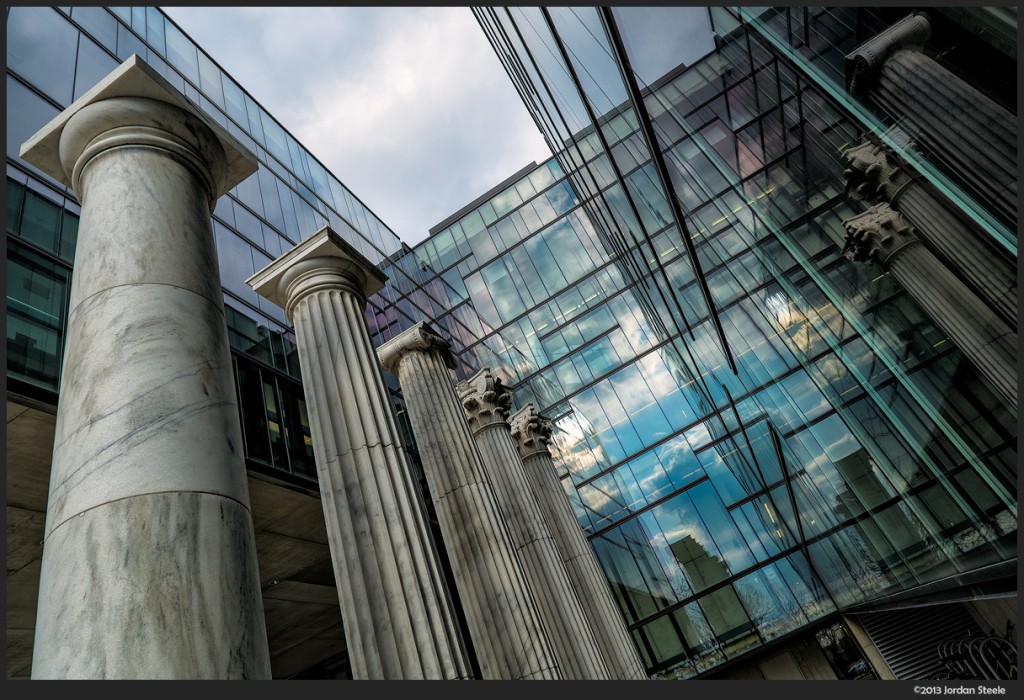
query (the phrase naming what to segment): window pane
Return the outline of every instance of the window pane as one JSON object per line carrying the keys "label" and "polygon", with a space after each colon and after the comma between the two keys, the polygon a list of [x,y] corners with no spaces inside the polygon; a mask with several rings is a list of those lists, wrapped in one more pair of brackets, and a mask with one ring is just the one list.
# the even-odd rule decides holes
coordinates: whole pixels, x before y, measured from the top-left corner
{"label": "window pane", "polygon": [[8,68],[27,80],[63,106],[67,106],[72,100],[76,57],[79,32],[54,9],[45,7],[16,7],[10,9],[7,19],[7,62]]}
{"label": "window pane", "polygon": [[56,252],[60,228],[61,208],[54,203],[28,190],[25,196],[25,201],[20,233],[22,237],[49,251]]}
{"label": "window pane", "polygon": [[8,371],[19,378],[52,391],[57,391],[66,314],[67,291],[69,272],[65,267],[49,262],[14,243],[9,243],[7,267],[7,353]]}
{"label": "window pane", "polygon": [[76,249],[79,221],[79,217],[65,211],[63,213],[63,223],[61,229],[61,237],[59,251],[59,256],[73,262]]}
{"label": "window pane", "polygon": [[200,80],[196,46],[172,24],[166,24],[166,37],[167,59],[171,65],[175,66],[180,72],[194,84],[199,84]]}
{"label": "window pane", "polygon": [[118,25],[118,36],[117,55],[120,60],[125,60],[135,53],[145,60],[148,58],[148,49],[144,43],[124,25]]}
{"label": "window pane", "polygon": [[117,35],[117,23],[114,17],[102,7],[82,7],[76,6],[71,9],[71,17],[76,22],[99,42],[112,52],[116,51]]}
{"label": "window pane", "polygon": [[75,80],[74,99],[77,99],[99,82],[118,66],[118,62],[89,38],[82,36],[80,40],[78,55],[78,65]]}

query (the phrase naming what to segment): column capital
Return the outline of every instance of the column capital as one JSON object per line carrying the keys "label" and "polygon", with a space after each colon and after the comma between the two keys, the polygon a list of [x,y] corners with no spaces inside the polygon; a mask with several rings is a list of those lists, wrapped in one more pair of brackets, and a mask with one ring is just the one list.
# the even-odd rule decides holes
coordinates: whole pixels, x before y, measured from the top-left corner
{"label": "column capital", "polygon": [[894,210],[886,203],[881,203],[870,208],[863,213],[845,220],[843,224],[847,231],[847,235],[843,253],[849,259],[855,262],[875,261],[884,267],[898,254],[910,247],[921,243],[914,228],[899,212]]}
{"label": "column capital", "polygon": [[538,413],[532,403],[529,403],[510,417],[511,435],[522,460],[537,454],[550,455],[549,446],[553,429],[552,421]]}
{"label": "column capital", "polygon": [[913,12],[865,42],[845,56],[845,66],[847,89],[853,95],[863,94],[886,59],[896,51],[905,48],[920,47],[931,36],[930,23],[927,15],[921,12]]}
{"label": "column capital", "polygon": [[378,347],[377,356],[382,366],[389,371],[397,375],[401,359],[411,352],[428,352],[438,353],[445,364],[450,369],[455,369],[456,365],[449,342],[436,333],[430,325],[424,322],[419,322]]}
{"label": "column capital", "polygon": [[371,262],[330,228],[325,226],[248,279],[246,283],[262,296],[283,309],[291,320],[297,303],[309,294],[317,291],[337,289],[353,294],[364,304],[367,298],[383,288],[388,278]]}
{"label": "column capital", "polygon": [[842,156],[846,168],[844,172],[849,181],[848,192],[853,199],[871,199],[877,196],[888,202],[894,202],[904,187],[912,181],[911,176],[902,160],[888,148],[870,141],[866,141],[843,151]]}
{"label": "column capital", "polygon": [[491,372],[490,368],[483,368],[471,378],[458,384],[456,390],[472,431],[476,434],[485,429],[494,426],[508,428],[507,419],[512,398],[508,388]]}
{"label": "column capital", "polygon": [[194,171],[206,184],[210,206],[229,189],[256,172],[258,164],[254,156],[225,130],[136,55],[132,55],[106,77],[41,129],[21,146],[20,157],[74,190],[84,204],[84,195],[81,189],[81,175],[91,161],[100,154],[122,147],[151,147],[165,152]]}

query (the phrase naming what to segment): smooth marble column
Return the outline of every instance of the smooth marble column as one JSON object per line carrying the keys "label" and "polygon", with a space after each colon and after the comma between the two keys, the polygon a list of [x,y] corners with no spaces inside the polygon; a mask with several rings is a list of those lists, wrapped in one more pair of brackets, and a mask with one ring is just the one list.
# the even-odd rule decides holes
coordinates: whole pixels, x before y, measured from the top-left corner
{"label": "smooth marble column", "polygon": [[844,255],[855,262],[875,262],[893,275],[925,312],[950,338],[1013,407],[1017,407],[1017,335],[982,301],[921,243],[912,227],[900,213],[883,203],[872,207],[863,213],[843,222],[848,232]]}
{"label": "smooth marble column", "polygon": [[647,680],[648,676],[634,644],[630,637],[593,550],[582,531],[559,481],[549,449],[552,422],[539,415],[531,403],[510,416],[511,435],[528,477],[530,491],[538,502],[573,585],[579,597],[613,679],[628,680]]}
{"label": "smooth marble column", "polygon": [[541,510],[511,437],[507,417],[512,395],[486,367],[468,380],[458,384],[456,389],[481,454],[483,465],[490,479],[512,535],[513,543],[522,561],[565,678],[581,680],[602,680],[610,677],[594,635]]}
{"label": "smooth marble column", "polygon": [[379,347],[378,356],[383,366],[398,376],[446,546],[483,677],[487,679],[562,679],[562,674],[522,564],[513,545],[512,537],[457,397],[449,372],[455,364],[447,343],[422,321]]}
{"label": "smooth marble column", "polygon": [[33,678],[158,678],[191,679],[270,678],[270,666],[238,412],[232,375],[216,250],[209,219],[216,198],[256,170],[255,159],[134,55],[33,137],[22,148],[22,158],[73,187],[82,206],[53,451],[32,670]]}
{"label": "smooth marble column", "polygon": [[470,668],[427,525],[424,505],[415,487],[363,315],[367,297],[383,288],[386,278],[365,258],[329,228],[322,229],[247,281],[260,294],[284,309],[294,325],[325,517],[352,671],[354,679],[454,679],[471,677]]}
{"label": "smooth marble column", "polygon": [[967,283],[1015,330],[1017,324],[1017,297],[1016,264],[988,241],[986,236],[956,214],[933,194],[901,158],[889,149],[871,142],[864,142],[846,150],[842,153],[851,197],[858,199],[880,199],[904,215],[930,245],[947,260]]}

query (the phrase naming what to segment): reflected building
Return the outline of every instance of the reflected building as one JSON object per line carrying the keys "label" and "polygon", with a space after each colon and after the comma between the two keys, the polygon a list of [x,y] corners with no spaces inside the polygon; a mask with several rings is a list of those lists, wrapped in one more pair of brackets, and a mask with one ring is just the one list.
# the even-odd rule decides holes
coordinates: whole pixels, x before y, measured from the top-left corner
{"label": "reflected building", "polygon": [[[1016,116],[1016,13],[1010,8],[746,8],[475,8],[475,16],[555,156],[524,168],[438,224],[415,247],[404,243],[166,16],[155,8],[8,8],[8,674],[28,674],[48,471],[80,208],[71,191],[18,157],[19,145],[128,56],[138,54],[257,156],[259,170],[220,200],[212,216],[254,516],[261,585],[274,677],[346,677],[349,673],[293,332],[283,311],[245,286],[245,279],[327,224],[388,275],[388,285],[368,300],[365,317],[375,346],[426,319],[452,345],[459,380],[489,366],[512,390],[514,408],[531,403],[552,421],[556,471],[649,674],[665,678],[912,677],[897,662],[912,652],[886,624],[912,607],[929,626],[956,606],[986,632],[1016,616],[1016,399],[999,356],[1000,341],[1016,336],[1015,288],[999,272],[1016,266],[1015,178],[1016,146],[1004,129],[965,155],[926,116],[940,98],[959,114],[983,106],[996,128],[1003,113]],[[406,450],[416,470],[417,450],[397,379],[384,373]],[[869,243],[877,228],[914,231],[900,255]],[[943,304],[914,270],[930,270],[959,291]],[[909,65],[945,87],[924,97]],[[983,336],[970,319],[992,319],[1003,331]],[[863,47],[882,46],[874,64]]]}

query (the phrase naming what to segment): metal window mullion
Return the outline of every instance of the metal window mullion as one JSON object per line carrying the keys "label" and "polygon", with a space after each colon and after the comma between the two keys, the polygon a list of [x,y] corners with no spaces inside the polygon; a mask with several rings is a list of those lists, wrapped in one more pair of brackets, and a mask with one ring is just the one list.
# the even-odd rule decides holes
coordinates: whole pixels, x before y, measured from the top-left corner
{"label": "metal window mullion", "polygon": [[[567,133],[571,133],[567,122],[563,114],[534,58],[519,29],[518,25],[512,17],[508,7],[504,9],[509,18],[510,22],[515,29],[518,39],[525,50],[537,76],[541,80],[541,85],[551,98],[551,102],[557,114],[559,119],[565,128]],[[600,198],[604,207],[596,207],[604,226],[610,237],[615,233],[616,226],[610,226],[604,213],[606,209],[610,215],[612,211],[611,205],[607,201],[604,190],[599,190],[596,194],[591,196],[591,198]],[[628,253],[629,246],[625,245],[626,253],[621,255],[626,271],[631,274],[636,278],[642,278],[643,274],[639,269],[637,264]],[[596,185],[597,180],[590,171],[589,165],[585,160],[575,137],[570,136],[571,141],[582,161],[582,167],[586,168],[592,179]],[[575,164],[571,149],[563,148],[562,150],[566,155],[567,161],[573,162],[573,167],[568,169],[566,176],[567,180],[570,172],[577,171],[581,168]],[[550,123],[554,126],[554,121],[551,116],[546,107],[543,100],[541,100],[541,105],[544,109],[545,115]],[[608,160],[614,164],[614,160],[609,152],[605,149],[608,154]],[[600,138],[602,135],[595,121],[595,128]],[[628,200],[629,195],[623,182],[623,189]],[[572,70],[571,64],[569,64],[567,58],[563,56],[571,72]],[[614,241],[621,247],[622,243],[618,241]],[[557,127],[554,130],[557,137]],[[584,100],[584,107],[588,106]],[[587,205],[583,205],[585,209]]]}
{"label": "metal window mullion", "polygon": [[652,161],[679,231],[692,261],[702,296],[707,306],[727,363],[734,374],[738,375],[737,367],[703,272],[681,208],[673,189],[665,160],[652,126],[649,114],[644,103],[616,24],[609,7],[600,7],[599,13],[634,109],[638,117],[641,132],[646,140]]}
{"label": "metal window mullion", "polygon": [[[654,247],[652,237],[644,225],[633,196],[630,192],[627,181],[616,161],[611,155],[611,150],[607,139],[600,126],[600,122],[587,96],[584,92],[577,72],[546,8],[542,8],[541,12],[555,41],[560,54],[568,69],[590,120],[595,126],[595,131],[618,181],[621,183],[622,189],[641,234],[648,247],[655,262],[667,282],[668,276],[663,264]],[[672,300],[691,338],[695,339],[692,328],[673,290]],[[659,285],[658,291],[664,303],[668,306],[668,300]],[[642,252],[641,242],[637,240],[637,250]],[[642,163],[633,172],[643,169]]]}

